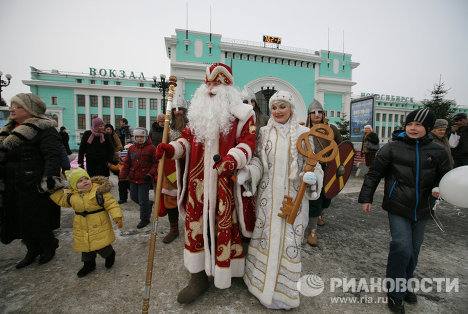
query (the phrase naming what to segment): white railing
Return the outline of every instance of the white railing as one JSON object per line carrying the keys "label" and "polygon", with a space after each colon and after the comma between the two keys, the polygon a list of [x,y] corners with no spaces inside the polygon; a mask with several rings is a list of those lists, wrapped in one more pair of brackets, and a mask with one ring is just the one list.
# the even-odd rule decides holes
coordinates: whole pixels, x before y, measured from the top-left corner
{"label": "white railing", "polygon": [[308,54],[317,55],[318,51],[303,48],[291,47],[282,45],[270,44],[265,44],[261,42],[257,42],[253,41],[236,39],[222,37],[222,43],[236,45],[252,46],[256,47],[267,48],[274,50],[282,50],[295,52]]}

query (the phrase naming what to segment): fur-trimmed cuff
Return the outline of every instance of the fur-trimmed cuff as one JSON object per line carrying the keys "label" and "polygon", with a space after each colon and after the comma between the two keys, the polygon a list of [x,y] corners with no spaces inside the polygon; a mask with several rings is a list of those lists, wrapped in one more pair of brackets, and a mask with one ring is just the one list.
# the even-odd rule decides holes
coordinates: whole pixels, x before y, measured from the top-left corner
{"label": "fur-trimmed cuff", "polygon": [[169,196],[177,197],[177,189],[170,190],[168,189],[162,188],[161,193]]}
{"label": "fur-trimmed cuff", "polygon": [[261,168],[261,164],[258,160],[258,162],[253,162],[247,166],[247,168],[250,172],[251,176],[251,192],[255,195],[257,191],[258,184],[259,184],[263,174],[263,169]]}
{"label": "fur-trimmed cuff", "polygon": [[184,265],[189,272],[192,273],[197,273],[202,271],[205,270],[205,253],[204,251],[196,252],[197,253],[191,252],[185,248],[184,249]]}
{"label": "fur-trimmed cuff", "polygon": [[38,187],[38,189],[40,193],[44,193],[49,192],[47,193],[52,193],[60,189],[69,187],[69,185],[67,181],[61,177],[54,176],[50,177],[53,178],[55,184],[53,189],[48,189],[47,184],[47,176],[43,177]]}
{"label": "fur-trimmed cuff", "polygon": [[214,276],[214,284],[216,288],[223,289],[229,288],[231,285],[231,277],[243,277],[245,270],[245,258],[241,258],[231,259],[230,263],[230,267],[220,267],[217,265],[215,265]]}
{"label": "fur-trimmed cuff", "polygon": [[170,143],[170,145],[172,145],[174,147],[175,151],[173,158],[174,159],[178,159],[184,156],[185,152],[189,150],[190,146],[189,142],[184,138],[179,138],[179,139]]}
{"label": "fur-trimmed cuff", "polygon": [[236,147],[242,150],[244,153],[247,159],[247,163],[251,160],[252,156],[252,150],[250,146],[248,144],[244,143],[239,143]]}
{"label": "fur-trimmed cuff", "polygon": [[239,169],[244,168],[248,161],[247,157],[247,153],[242,149],[237,147],[237,146],[233,148],[232,148],[228,151],[228,155],[231,155],[235,160],[237,164],[237,169]]}

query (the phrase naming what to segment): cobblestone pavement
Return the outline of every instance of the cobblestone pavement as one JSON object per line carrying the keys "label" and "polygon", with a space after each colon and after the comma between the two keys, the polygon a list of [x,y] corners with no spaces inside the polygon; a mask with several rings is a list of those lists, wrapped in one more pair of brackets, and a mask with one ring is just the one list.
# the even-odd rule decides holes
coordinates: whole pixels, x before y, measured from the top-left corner
{"label": "cobblestone pavement", "polygon": [[[73,212],[69,209],[62,209],[62,226],[57,233],[60,243],[56,256],[50,263],[40,266],[36,264],[17,271],[13,265],[25,255],[25,249],[18,240],[7,246],[0,244],[0,313],[36,312],[49,313],[136,313],[141,311],[142,296],[146,268],[148,229],[136,231],[139,216],[137,204],[130,202],[123,205],[125,224],[123,231],[117,231],[117,240],[114,246],[117,253],[116,263],[111,270],[104,269],[103,260],[98,257],[96,271],[82,279],[77,278],[76,273],[81,266],[80,254],[72,251],[71,240]],[[323,293],[314,297],[302,296],[300,307],[290,312],[313,313],[388,313],[386,305],[381,303],[385,293],[330,291],[330,278],[384,278],[389,239],[388,221],[385,212],[376,206],[370,215],[362,213],[356,199],[363,178],[352,178],[343,192],[333,200],[332,205],[325,213],[326,225],[319,228],[319,247],[313,248],[304,243],[303,250],[303,274],[314,274],[323,279],[325,286]],[[466,279],[467,275],[467,212],[458,210],[447,204],[443,204],[439,212],[439,217],[445,227],[445,232],[441,232],[432,221],[428,224],[416,274],[417,278],[428,277],[459,278],[459,292],[418,292],[418,305],[406,306],[407,311],[413,313],[462,313],[468,308]],[[269,313],[247,290],[241,279],[234,279],[230,289],[220,290],[213,287],[194,304],[181,307],[176,301],[176,295],[185,285],[189,276],[183,265],[182,256],[183,241],[181,237],[169,245],[163,244],[160,239],[169,229],[167,218],[162,218],[159,224],[155,263],[154,280],[151,297],[151,312],[230,313],[244,312]],[[375,202],[379,204],[382,198],[382,190],[378,189]]]}

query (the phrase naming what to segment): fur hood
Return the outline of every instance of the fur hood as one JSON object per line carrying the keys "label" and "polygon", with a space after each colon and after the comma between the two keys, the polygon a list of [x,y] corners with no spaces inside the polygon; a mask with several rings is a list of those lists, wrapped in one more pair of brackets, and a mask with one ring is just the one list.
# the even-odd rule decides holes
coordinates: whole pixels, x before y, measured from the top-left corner
{"label": "fur hood", "polygon": [[54,127],[54,129],[57,125],[55,121],[51,119],[47,118],[41,118],[33,117],[26,120],[21,124],[17,126],[14,121],[10,121],[10,122],[0,129],[0,145],[2,145],[6,148],[10,150],[22,144],[26,140],[30,140],[34,138],[38,133],[38,132],[48,128]]}
{"label": "fur hood", "polygon": [[103,176],[96,176],[91,178],[91,181],[99,185],[96,192],[98,193],[102,193],[102,194],[110,192],[112,188],[112,184],[109,180],[109,179]]}
{"label": "fur hood", "polygon": [[[45,176],[42,180],[39,187],[39,192],[43,193],[47,192],[52,193],[58,190],[63,188],[67,189],[71,189],[68,182],[61,177],[52,177],[55,182],[55,186],[51,190],[47,188],[47,179]],[[92,183],[94,183],[98,185],[96,192],[103,194],[111,191],[113,186],[109,179],[103,176],[96,176],[91,178]]]}

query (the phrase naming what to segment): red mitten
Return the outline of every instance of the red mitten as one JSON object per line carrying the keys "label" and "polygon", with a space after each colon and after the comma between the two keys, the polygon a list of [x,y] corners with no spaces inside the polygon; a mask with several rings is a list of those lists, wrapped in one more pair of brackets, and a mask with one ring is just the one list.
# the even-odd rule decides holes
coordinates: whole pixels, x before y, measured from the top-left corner
{"label": "red mitten", "polygon": [[157,160],[161,159],[164,153],[166,158],[170,159],[174,156],[175,152],[175,150],[173,146],[169,144],[164,143],[160,143],[156,148],[155,156]]}
{"label": "red mitten", "polygon": [[222,158],[219,162],[217,162],[213,165],[213,169],[215,169],[218,171],[218,175],[221,176],[232,176],[237,168],[237,163],[233,156],[231,155],[226,155],[226,156]]}

